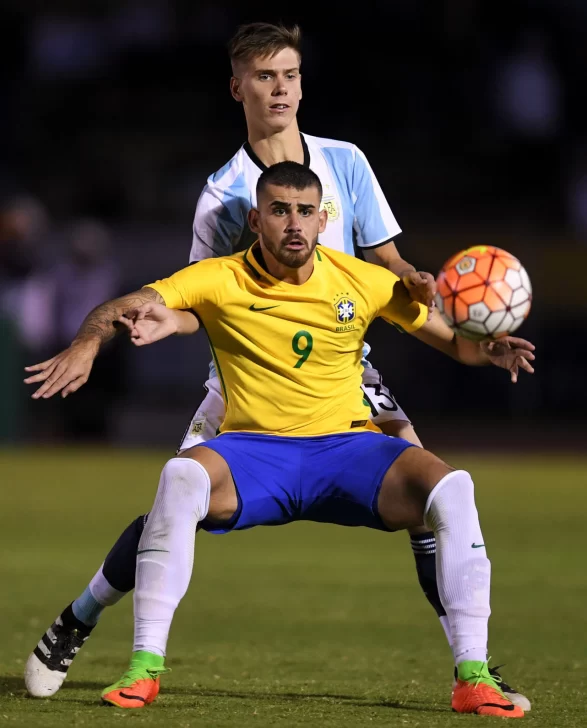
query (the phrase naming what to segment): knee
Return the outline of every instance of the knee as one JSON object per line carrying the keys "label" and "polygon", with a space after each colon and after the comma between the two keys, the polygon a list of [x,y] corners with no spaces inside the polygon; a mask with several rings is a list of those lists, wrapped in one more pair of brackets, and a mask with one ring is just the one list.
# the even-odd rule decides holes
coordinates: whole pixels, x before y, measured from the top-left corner
{"label": "knee", "polygon": [[162,509],[166,514],[180,514],[184,511],[195,515],[198,521],[204,519],[208,511],[210,495],[210,478],[206,469],[197,461],[187,458],[176,458],[167,461],[163,469],[159,489],[160,501]]}
{"label": "knee", "polygon": [[465,508],[475,507],[474,492],[474,484],[469,472],[462,470],[452,470],[440,479],[429,494],[424,511],[424,524],[434,531],[446,525],[451,516],[455,516]]}

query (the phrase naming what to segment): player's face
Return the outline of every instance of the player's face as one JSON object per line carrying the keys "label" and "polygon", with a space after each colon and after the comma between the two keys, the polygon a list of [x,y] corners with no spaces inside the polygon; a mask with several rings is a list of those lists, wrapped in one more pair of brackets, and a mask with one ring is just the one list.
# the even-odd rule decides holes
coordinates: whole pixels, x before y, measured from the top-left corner
{"label": "player's face", "polygon": [[243,103],[248,126],[278,132],[284,130],[295,120],[302,94],[301,89],[300,59],[298,53],[293,48],[286,48],[271,57],[255,58],[247,63],[239,64],[231,81],[231,93],[236,100]]}
{"label": "player's face", "polygon": [[321,199],[318,189],[314,186],[302,190],[274,185],[267,185],[260,198],[256,210],[251,210],[249,221],[251,229],[259,234],[262,247],[279,263],[288,268],[300,268],[312,258],[318,239],[318,235],[326,229],[327,211],[319,211]]}

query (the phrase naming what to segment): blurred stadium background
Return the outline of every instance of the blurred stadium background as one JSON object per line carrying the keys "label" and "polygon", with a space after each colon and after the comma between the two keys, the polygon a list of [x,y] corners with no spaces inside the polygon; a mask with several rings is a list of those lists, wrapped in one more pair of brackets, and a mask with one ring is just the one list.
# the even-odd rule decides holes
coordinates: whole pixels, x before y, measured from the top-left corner
{"label": "blurred stadium background", "polygon": [[379,324],[370,334],[374,362],[430,446],[448,436],[462,446],[581,446],[586,432],[587,389],[584,385],[587,237],[587,106],[583,101],[587,75],[587,5],[581,0],[510,1],[506,12],[497,4],[471,0],[368,2],[351,18],[335,6],[316,12],[315,4],[300,2],[290,13],[265,2],[138,0],[81,3],[4,0],[0,10],[0,330],[0,442],[104,442],[173,447],[201,396],[209,357],[204,336],[167,342],[136,352],[120,340],[102,357],[86,390],[64,402],[30,403],[20,367],[52,354],[70,340],[83,316],[99,301],[171,272],[187,263],[194,209],[207,175],[221,166],[244,141],[244,118],[228,91],[230,71],[224,44],[240,22],[262,19],[300,22],[305,34],[301,128],[308,133],[353,141],[366,152],[404,232],[396,241],[402,254],[417,266],[436,273],[448,255],[472,244],[489,243],[504,247],[522,259],[531,276],[536,302],[520,333],[538,345],[536,375],[511,388],[502,372],[466,370]]}

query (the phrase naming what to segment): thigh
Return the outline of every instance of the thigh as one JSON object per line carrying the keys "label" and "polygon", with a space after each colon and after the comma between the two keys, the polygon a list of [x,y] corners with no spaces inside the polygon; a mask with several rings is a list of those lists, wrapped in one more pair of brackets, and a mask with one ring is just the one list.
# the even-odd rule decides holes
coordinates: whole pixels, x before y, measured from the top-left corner
{"label": "thigh", "polygon": [[428,496],[439,481],[454,469],[432,453],[419,447],[413,447],[402,453],[384,475],[378,495],[377,507],[380,518],[387,527],[394,530],[417,527],[422,525],[424,512]]}
{"label": "thigh", "polygon": [[390,530],[378,515],[378,495],[384,476],[395,461],[405,450],[413,447],[409,442],[396,438],[390,438],[380,433],[364,432],[318,438],[306,456],[301,479],[302,506],[301,519],[350,526],[362,526],[384,530]]}
{"label": "thigh", "polygon": [[410,420],[388,388],[383,384],[381,376],[377,370],[366,366],[363,370],[362,381],[362,388],[366,399],[369,403],[371,410],[371,420],[380,427],[385,423],[390,422],[401,422],[410,423]]}
{"label": "thigh", "polygon": [[300,476],[299,438],[289,438],[247,433],[225,433],[189,451],[209,452],[211,456],[221,456],[231,473],[237,507],[231,519],[223,522],[214,521],[210,518],[202,523],[202,528],[214,533],[224,533],[234,530],[241,530],[261,525],[279,525],[291,522],[299,516],[299,504],[298,487]]}
{"label": "thigh", "polygon": [[206,519],[202,521],[200,527],[207,522],[223,524],[232,521],[238,509],[238,500],[234,482],[228,462],[222,455],[201,444],[181,452],[177,457],[184,458],[190,458],[198,462],[206,471],[210,480],[210,493],[208,513]]}
{"label": "thigh", "polygon": [[208,393],[194,414],[182,437],[177,453],[207,441],[216,436],[217,431],[225,416],[225,405],[221,394],[220,383],[217,377],[212,377],[206,381],[204,387]]}

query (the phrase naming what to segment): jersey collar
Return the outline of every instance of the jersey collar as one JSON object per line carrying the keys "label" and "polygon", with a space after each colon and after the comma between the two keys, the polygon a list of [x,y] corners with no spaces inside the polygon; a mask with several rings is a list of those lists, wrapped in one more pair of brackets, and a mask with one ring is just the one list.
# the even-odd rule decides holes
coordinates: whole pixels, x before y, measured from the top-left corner
{"label": "jersey collar", "polygon": [[[253,150],[248,140],[243,146],[244,150],[255,165],[263,171],[267,170],[268,168],[258,157]],[[300,139],[302,144],[304,157],[303,165],[306,167],[310,167],[310,154],[309,149],[303,134],[300,132]]]}

